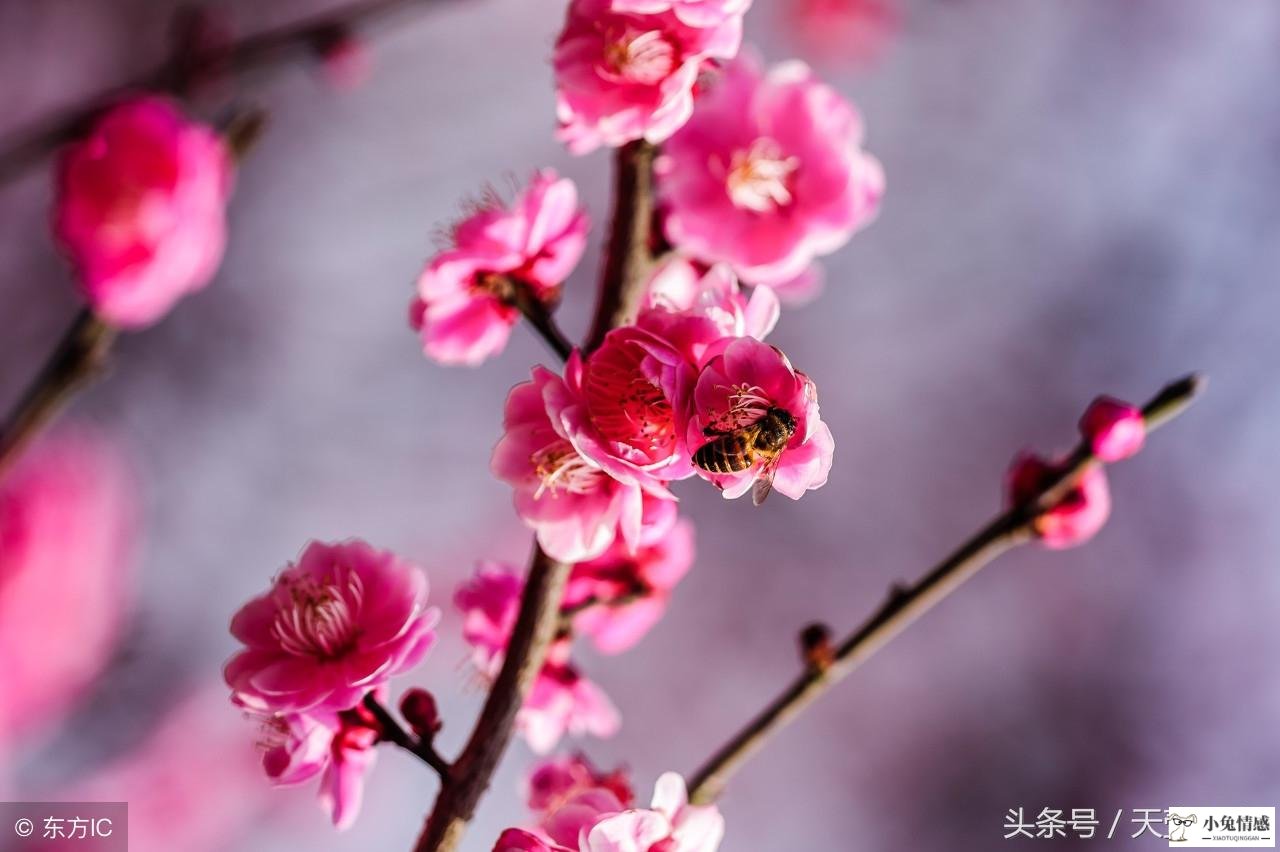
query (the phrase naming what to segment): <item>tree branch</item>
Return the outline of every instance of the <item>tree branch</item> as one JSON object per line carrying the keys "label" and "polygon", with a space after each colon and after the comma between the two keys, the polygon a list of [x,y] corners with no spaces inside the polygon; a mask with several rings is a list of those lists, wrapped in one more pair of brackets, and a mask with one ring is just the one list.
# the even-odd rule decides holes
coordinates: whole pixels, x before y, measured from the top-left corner
{"label": "tree branch", "polygon": [[78,315],[44,366],[26,390],[0,430],[0,478],[44,425],[50,422],[75,393],[101,374],[116,335],[115,331],[100,320],[89,309],[84,309]]}
{"label": "tree branch", "polygon": [[0,185],[7,183],[65,143],[80,135],[96,115],[124,92],[137,90],[173,91],[181,85],[183,77],[214,69],[239,76],[281,67],[299,56],[313,52],[318,40],[338,27],[365,25],[404,6],[429,0],[356,0],[344,7],[243,39],[232,46],[228,52],[194,58],[179,72],[173,58],[128,83],[96,95],[69,110],[11,134],[0,145]]}
{"label": "tree branch", "polygon": [[376,719],[381,729],[381,739],[408,751],[422,760],[437,772],[443,782],[448,782],[453,768],[435,749],[434,745],[429,739],[411,736],[381,703],[370,692],[365,696],[364,705]]}
{"label": "tree branch", "polygon": [[573,349],[573,345],[558,327],[547,303],[540,298],[528,284],[505,275],[492,274],[490,278],[490,287],[503,302],[517,308],[533,329],[538,333],[561,360],[567,360]]}
{"label": "tree branch", "polygon": [[[1035,498],[996,517],[913,585],[895,588],[878,611],[839,645],[831,664],[809,668],[690,777],[690,799],[703,804],[718,797],[729,777],[780,729],[897,634],[1002,553],[1034,538],[1033,524],[1038,515],[1058,504],[1090,466],[1097,463],[1087,444],[1082,442],[1071,455],[1061,475],[1049,482]],[[1192,375],[1166,386],[1142,409],[1148,431],[1156,428],[1183,412],[1205,385],[1200,377]]]}

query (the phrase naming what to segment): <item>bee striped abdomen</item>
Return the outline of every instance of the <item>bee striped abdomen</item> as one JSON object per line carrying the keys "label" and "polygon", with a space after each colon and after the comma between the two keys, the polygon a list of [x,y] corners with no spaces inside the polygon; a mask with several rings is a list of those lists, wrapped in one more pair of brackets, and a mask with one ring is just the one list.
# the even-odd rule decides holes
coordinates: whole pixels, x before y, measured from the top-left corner
{"label": "bee striped abdomen", "polygon": [[712,473],[726,474],[739,472],[750,467],[754,460],[748,436],[740,434],[731,434],[716,438],[698,449],[693,456],[693,462],[697,467]]}

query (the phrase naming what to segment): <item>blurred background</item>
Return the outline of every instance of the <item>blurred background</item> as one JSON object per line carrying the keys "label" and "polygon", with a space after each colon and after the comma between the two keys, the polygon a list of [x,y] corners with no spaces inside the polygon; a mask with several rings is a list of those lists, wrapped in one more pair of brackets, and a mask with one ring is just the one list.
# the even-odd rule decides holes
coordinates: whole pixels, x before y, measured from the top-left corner
{"label": "blurred background", "polygon": [[[1114,517],[1092,545],[1062,554],[1025,549],[1001,560],[876,656],[748,764],[724,798],[727,852],[857,849],[988,850],[1001,847],[1007,810],[1095,808],[1103,822],[1126,809],[1110,848],[1162,845],[1150,836],[1130,841],[1129,810],[1178,804],[1275,805],[1280,797],[1280,619],[1280,384],[1280,195],[1280,7],[1266,0],[1044,0],[883,0],[756,0],[747,34],[769,61],[804,55],[860,106],[889,181],[881,218],[826,263],[827,289],[815,303],[786,312],[773,340],[816,380],[838,450],[830,484],[797,503],[776,498],[759,512],[690,481],[679,492],[699,534],[699,558],[661,625],[624,658],[582,660],[624,712],[617,738],[580,744],[600,765],[630,764],[643,799],[662,770],[691,771],[797,671],[796,630],[816,619],[847,630],[873,610],[893,581],[917,576],[998,508],[1002,470],[1018,448],[1067,449],[1082,408],[1099,391],[1139,400],[1192,368],[1213,376],[1206,399],[1113,474]],[[410,679],[435,691],[446,718],[441,749],[456,752],[483,697],[468,669],[450,596],[480,557],[525,562],[529,539],[487,466],[506,390],[549,353],[521,328],[504,355],[477,369],[445,369],[424,359],[405,319],[413,281],[439,230],[482,185],[550,165],[577,180],[597,226],[607,219],[608,156],[571,157],[555,142],[549,53],[564,11],[559,0],[438,0],[401,15],[368,36],[374,74],[359,89],[337,92],[303,62],[242,93],[270,111],[270,130],[239,173],[228,252],[217,280],[156,328],[122,339],[109,378],[79,398],[65,419],[118,446],[136,484],[136,538],[103,605],[119,608],[119,626],[83,691],[0,745],[0,790],[9,799],[88,793],[133,800],[136,849],[408,850],[435,793],[435,778],[404,753],[383,752],[355,828],[337,835],[305,789],[273,792],[252,764],[256,731],[227,704],[219,667],[233,649],[227,619],[311,538],[364,537],[422,563],[445,615],[441,644]],[[0,138],[155,66],[165,55],[172,3],[155,0],[0,0]],[[0,189],[0,404],[10,405],[79,308],[67,270],[48,237],[48,164]],[[514,745],[463,848],[486,852],[502,828],[526,820],[518,789],[532,755]],[[325,9],[320,1],[213,3],[241,35]],[[561,324],[581,333],[594,297],[601,229],[566,291]],[[39,655],[65,637],[58,595],[84,588],[69,570],[22,638]],[[22,683],[0,670],[0,704],[22,713]]]}

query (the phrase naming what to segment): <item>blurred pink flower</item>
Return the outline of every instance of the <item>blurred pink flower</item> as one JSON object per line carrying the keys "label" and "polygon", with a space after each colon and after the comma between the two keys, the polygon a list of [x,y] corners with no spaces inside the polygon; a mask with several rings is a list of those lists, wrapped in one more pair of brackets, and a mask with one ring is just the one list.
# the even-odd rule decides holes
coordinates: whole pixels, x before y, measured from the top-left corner
{"label": "blurred pink flower", "polygon": [[134,484],[121,458],[108,443],[85,432],[57,432],[35,444],[0,481],[0,745],[58,723],[111,656],[133,589],[132,553],[135,528]]}
{"label": "blurred pink flower", "polygon": [[617,709],[599,687],[583,676],[569,661],[570,642],[566,639],[556,642],[550,650],[547,663],[539,674],[525,702],[517,714],[516,727],[535,753],[545,754],[551,751],[566,734],[573,736],[591,735],[600,738],[611,737],[619,730],[621,722]]}
{"label": "blurred pink flower", "polygon": [[762,340],[772,331],[780,316],[779,300],[771,288],[763,285],[753,288],[749,296],[743,291],[729,265],[718,264],[705,271],[701,265],[677,255],[659,266],[650,279],[637,325],[659,336],[678,349],[690,363],[699,367],[706,363],[717,344],[728,338],[747,336]]}
{"label": "blurred pink flower", "polygon": [[[584,154],[602,145],[617,146],[642,138],[654,143],[662,142],[685,123],[693,111],[693,89],[705,60],[733,58],[741,44],[742,16],[733,10],[745,3],[722,0],[653,3],[654,12],[635,11],[641,0],[622,0],[633,7],[630,11],[609,0],[573,0],[554,51],[559,137],[575,153]],[[692,25],[681,17],[698,17],[708,25]],[[698,15],[695,6],[713,15]],[[711,16],[720,18],[709,24]]]}
{"label": "blurred pink flower", "polygon": [[533,834],[519,829],[507,829],[501,836],[491,852],[577,852],[561,846],[550,844]]}
{"label": "blurred pink flower", "polygon": [[664,482],[689,476],[693,473],[682,435],[689,416],[687,409],[696,373],[684,354],[658,335],[632,325],[611,330],[599,348],[584,360],[575,349],[566,364],[563,383],[550,385],[544,393],[549,415],[563,425],[569,439],[581,455],[620,481],[634,481],[654,497],[670,497]]}
{"label": "blurred pink flower", "polygon": [[602,774],[581,754],[546,761],[535,768],[528,781],[528,804],[538,817],[538,829],[555,842],[575,848],[584,830],[589,830],[601,816],[618,812],[633,806],[634,796],[625,772],[620,770]]}
{"label": "blurred pink flower", "polygon": [[[270,716],[264,721],[263,768],[274,783],[284,786],[300,784],[320,774],[319,800],[339,830],[349,828],[357,817],[362,803],[364,778],[376,759],[375,745],[381,736],[381,728],[370,712],[361,703],[350,709],[339,711],[321,707],[305,712],[292,712]],[[385,688],[378,693],[379,700],[385,700]]]}
{"label": "blurred pink flower", "polygon": [[717,27],[735,18],[740,18],[748,11],[752,0],[612,0],[611,9],[616,12],[642,15],[657,14],[671,10],[683,24],[694,27]]}
{"label": "blurred pink flower", "polygon": [[[1077,484],[1058,505],[1037,517],[1034,524],[1035,531],[1044,545],[1052,549],[1070,548],[1088,541],[1103,527],[1110,514],[1111,502],[1108,484],[1104,470],[1099,464],[1088,467]],[[1061,469],[1061,462],[1050,462],[1032,453],[1025,452],[1015,457],[1006,478],[1007,503],[1012,506],[1034,498]]]}
{"label": "blurred pink flower", "polygon": [[417,281],[417,293],[410,311],[411,324],[419,330],[426,355],[442,363],[475,365],[503,349],[520,314],[507,292],[510,280],[530,288],[536,297],[551,303],[582,255],[589,225],[573,183],[548,169],[537,172],[526,189],[509,205],[490,195],[472,214],[453,229],[453,246],[432,258]]}
{"label": "blurred pink flower", "polygon": [[463,614],[463,638],[473,649],[472,660],[477,669],[488,678],[495,677],[500,669],[507,644],[514,629],[524,584],[524,578],[508,565],[495,562],[482,562],[473,577],[460,586],[454,596],[455,605]]}
{"label": "blurred pink flower", "polygon": [[680,249],[706,262],[728,262],[747,283],[784,283],[802,274],[815,257],[835,251],[875,216],[885,186],[881,163],[861,149],[863,126],[856,109],[800,62],[780,64],[764,75],[756,60],[744,57],[726,67],[721,77],[699,98],[696,114],[665,146],[656,165],[659,191],[666,207],[665,228],[669,240]]}
{"label": "blurred pink flower", "polygon": [[[505,405],[504,434],[494,451],[491,466],[495,475],[513,486],[515,507],[522,520],[534,530],[541,547],[554,558],[572,562],[596,557],[606,550],[618,534],[632,548],[638,543],[643,519],[642,483],[630,475],[624,480],[610,475],[597,459],[588,458],[574,442],[582,435],[571,432],[560,412],[571,399],[563,380],[541,366],[532,371],[532,380],[512,388]],[[644,482],[650,493],[670,497],[660,486]],[[621,472],[619,464],[611,469]]]}
{"label": "blurred pink flower", "polygon": [[1101,396],[1092,402],[1080,420],[1079,426],[1081,433],[1089,443],[1093,454],[1099,459],[1106,462],[1120,461],[1138,453],[1145,443],[1146,425],[1141,409],[1129,403],[1107,396]]}
{"label": "blurred pink flower", "polygon": [[[695,415],[689,427],[688,440],[692,452],[716,438],[706,432],[730,432],[754,423],[774,408],[787,412],[794,423],[794,434],[775,462],[774,490],[797,500],[807,491],[825,485],[834,454],[834,440],[828,427],[821,421],[814,383],[803,373],[795,370],[780,350],[751,338],[741,338],[734,340],[701,371],[695,390]],[[726,499],[736,498],[750,490],[755,479],[765,473],[765,463],[758,460],[750,467],[737,473],[714,473],[698,468],[699,475],[721,488]]]}
{"label": "blurred pink flower", "polygon": [[724,835],[724,819],[715,806],[694,806],[689,804],[684,781],[677,773],[669,772],[658,778],[651,809],[629,810],[601,819],[583,837],[581,846],[583,852],[716,852]]}
{"label": "blurred pink flower", "polygon": [[[259,753],[244,732],[243,721],[227,711],[223,694],[211,687],[191,694],[155,724],[145,740],[108,766],[78,779],[70,786],[49,796],[52,801],[129,802],[129,849],[133,852],[222,852],[233,847],[269,809],[279,813],[283,803],[262,797]],[[58,850],[68,852],[86,848],[83,841],[69,840]]]}
{"label": "blurred pink flower", "polygon": [[230,658],[223,672],[237,699],[249,708],[273,712],[343,710],[354,707],[369,690],[417,664],[433,644],[439,610],[427,607],[427,580],[421,569],[392,554],[355,539],[333,544],[310,542],[296,564],[289,565],[276,579],[270,592],[251,600],[232,618],[231,633],[248,647]]}
{"label": "blurred pink flower", "polygon": [[347,27],[337,27],[322,33],[316,45],[322,75],[330,87],[336,91],[352,91],[364,85],[371,78],[374,68],[373,58],[368,44],[360,35]]}
{"label": "blurred pink flower", "polygon": [[896,39],[902,26],[902,11],[899,7],[899,0],[787,0],[784,10],[786,20],[804,45],[806,55],[815,55],[819,60],[861,68],[866,68],[877,63]]}
{"label": "blurred pink flower", "polygon": [[601,653],[616,654],[632,648],[657,622],[665,611],[673,589],[693,565],[694,553],[694,536],[692,524],[680,520],[663,535],[652,537],[630,555],[618,542],[599,558],[574,565],[564,600],[564,607],[574,608],[593,600],[598,604],[583,609],[574,616],[573,623],[576,633],[590,637]]}
{"label": "blurred pink flower", "polygon": [[96,121],[86,137],[68,146],[58,163],[54,232],[76,269],[82,291],[94,311],[110,324],[131,329],[156,323],[183,296],[205,286],[216,271],[225,246],[225,211],[232,181],[232,162],[224,143],[210,127],[188,120],[174,103],[158,96],[132,98],[110,109]]}

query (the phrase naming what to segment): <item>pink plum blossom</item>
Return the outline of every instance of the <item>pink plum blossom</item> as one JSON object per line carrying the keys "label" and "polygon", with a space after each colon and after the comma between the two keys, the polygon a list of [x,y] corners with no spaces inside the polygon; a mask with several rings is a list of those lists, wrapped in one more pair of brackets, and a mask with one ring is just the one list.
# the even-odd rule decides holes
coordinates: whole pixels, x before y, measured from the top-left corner
{"label": "pink plum blossom", "polygon": [[79,430],[56,432],[33,445],[0,480],[0,746],[58,723],[110,659],[132,596],[135,513],[134,483],[122,458],[104,438]]}
{"label": "pink plum blossom", "polygon": [[[544,666],[517,716],[517,728],[535,752],[542,754],[550,751],[566,733],[577,736],[589,734],[599,737],[613,736],[620,724],[618,713],[606,695],[593,683],[583,677],[570,660],[570,642],[567,637],[554,642]],[[459,588],[454,601],[463,612],[464,638],[473,648],[473,661],[483,677],[493,679],[500,669],[518,612],[523,580],[512,568],[496,563],[482,563],[474,577]]]}
{"label": "pink plum blossom", "polygon": [[[619,534],[630,548],[637,545],[644,516],[644,489],[652,496],[674,499],[665,488],[648,477],[637,478],[636,469],[619,462],[604,466],[609,460],[603,452],[589,458],[583,451],[584,432],[579,418],[569,421],[564,411],[577,400],[563,380],[543,367],[534,368],[531,381],[515,386],[507,398],[504,419],[505,433],[495,449],[491,464],[494,474],[513,486],[516,511],[525,523],[533,529],[542,548],[553,558],[573,562],[594,558],[604,552]],[[571,431],[570,424],[580,427]]]}
{"label": "pink plum blossom", "polygon": [[1118,461],[1131,457],[1140,451],[1145,442],[1146,426],[1141,408],[1106,395],[1094,400],[1081,418],[1079,426],[1082,434],[1089,443],[1092,452],[1099,459],[1106,462]]}
{"label": "pink plum blossom", "polygon": [[750,6],[750,0],[612,0],[612,9],[616,12],[643,15],[657,14],[671,10],[683,24],[694,27],[717,27],[735,18],[741,18],[747,11]]}
{"label": "pink plum blossom", "polygon": [[[292,712],[273,715],[265,719],[262,764],[267,775],[276,785],[289,786],[303,783],[320,775],[319,800],[339,830],[349,828],[357,817],[362,803],[364,778],[376,760],[375,744],[379,741],[382,731],[377,721],[362,703],[350,709],[337,712],[324,706],[305,712]],[[385,698],[385,689],[379,692],[380,700]]]}
{"label": "pink plum blossom", "polygon": [[682,251],[707,262],[729,262],[743,280],[753,284],[787,282],[803,274],[815,257],[834,252],[874,217],[885,185],[881,163],[862,150],[863,123],[855,108],[833,89],[818,81],[808,67],[798,61],[778,65],[765,74],[755,60],[743,57],[726,67],[722,77],[701,97],[694,117],[667,142],[657,163],[658,188],[666,209],[665,228],[668,239]]}
{"label": "pink plum blossom", "polygon": [[165,315],[182,296],[205,287],[219,265],[225,245],[225,210],[232,183],[232,161],[226,146],[210,127],[188,120],[174,103],[158,96],[132,98],[109,109],[95,122],[85,138],[67,147],[58,164],[54,222],[55,235],[77,271],[80,288],[96,314],[118,327],[135,328],[150,325]]}
{"label": "pink plum blossom", "polygon": [[[705,61],[733,58],[741,44],[742,16],[735,8],[745,3],[722,0],[685,0],[650,4],[656,11],[638,11],[634,7],[646,3],[630,0],[630,11],[609,0],[572,0],[564,28],[557,42],[553,58],[557,91],[558,136],[576,154],[586,153],[602,145],[615,147],[640,138],[656,144],[667,139],[688,120],[693,111],[695,82]],[[707,25],[691,25],[684,18],[699,17]],[[699,16],[693,7],[699,7],[711,14]]]}
{"label": "pink plum blossom", "polygon": [[704,365],[719,344],[729,338],[747,336],[762,340],[772,331],[780,316],[780,303],[772,288],[763,285],[753,288],[749,295],[744,292],[728,264],[718,264],[708,269],[683,257],[677,256],[660,265],[649,280],[637,325],[659,336],[678,349],[690,363],[699,367]]}
{"label": "pink plum blossom", "polygon": [[518,829],[507,829],[501,836],[491,852],[577,852],[565,847],[549,843],[531,833]]}
{"label": "pink plum blossom", "polygon": [[659,777],[650,809],[629,810],[603,818],[582,836],[581,852],[717,852],[724,834],[724,819],[715,806],[696,806],[689,804],[684,781],[678,774],[669,772]]}
{"label": "pink plum blossom", "polygon": [[580,836],[603,816],[633,807],[634,795],[625,772],[620,770],[602,774],[581,754],[546,761],[535,768],[528,781],[528,806],[538,817],[540,831],[553,841],[571,847],[576,847]]}
{"label": "pink plum blossom", "polygon": [[[1091,539],[1104,525],[1110,514],[1111,501],[1107,479],[1102,467],[1094,465],[1087,468],[1077,483],[1058,504],[1035,518],[1034,528],[1041,542],[1050,549],[1062,549],[1077,546]],[[1035,498],[1062,469],[1062,462],[1050,462],[1032,453],[1022,453],[1015,458],[1008,473],[1006,487],[1008,504],[1013,506]]]}
{"label": "pink plum blossom", "polygon": [[230,632],[247,647],[230,659],[223,672],[237,699],[249,708],[273,712],[340,711],[355,706],[369,690],[416,665],[433,645],[439,610],[427,607],[427,580],[422,570],[388,551],[378,550],[358,539],[332,544],[311,541],[297,562],[288,566],[276,579],[272,590],[246,604],[233,618]]}
{"label": "pink plum blossom", "polygon": [[873,66],[882,58],[901,30],[903,13],[898,0],[788,0],[784,10],[786,21],[803,43],[806,55],[815,55],[819,60],[861,68]]}
{"label": "pink plum blossom", "polygon": [[520,314],[510,288],[527,286],[535,298],[549,303],[558,298],[560,287],[582,256],[589,224],[573,183],[548,169],[537,172],[525,190],[509,205],[490,195],[475,211],[452,230],[452,245],[431,259],[418,280],[417,293],[410,310],[411,324],[419,331],[426,355],[444,364],[477,364],[502,350]]}
{"label": "pink plum blossom", "polygon": [[584,607],[574,617],[574,629],[578,634],[590,637],[601,653],[618,654],[634,646],[657,622],[665,611],[673,589],[692,566],[694,555],[693,526],[686,521],[679,521],[664,534],[644,543],[632,554],[617,543],[601,556],[575,565],[570,577],[563,604],[571,609],[594,600],[598,605]]}
{"label": "pink plum blossom", "polygon": [[[713,439],[716,433],[730,432],[754,423],[775,408],[788,413],[795,426],[792,437],[775,461],[773,489],[795,500],[807,491],[825,485],[834,454],[834,441],[829,428],[821,421],[814,383],[803,373],[796,370],[778,349],[751,338],[734,339],[701,372],[694,392],[695,412],[687,437],[692,452]],[[755,479],[764,472],[765,462],[757,460],[750,468],[736,473],[720,474],[699,469],[698,474],[722,489],[725,498],[734,499],[750,490]]]}

